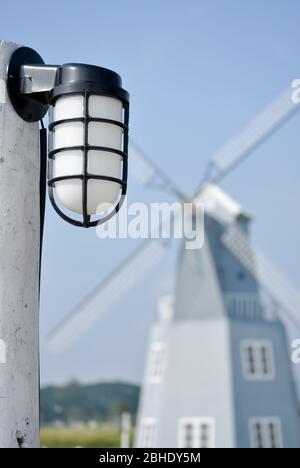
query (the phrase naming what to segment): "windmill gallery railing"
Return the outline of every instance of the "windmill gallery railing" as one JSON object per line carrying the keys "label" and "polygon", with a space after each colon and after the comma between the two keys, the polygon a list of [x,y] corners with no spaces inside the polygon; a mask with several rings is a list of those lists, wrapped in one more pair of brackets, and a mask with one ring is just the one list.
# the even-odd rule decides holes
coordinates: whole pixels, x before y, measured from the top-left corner
{"label": "windmill gallery railing", "polygon": [[276,314],[272,307],[265,304],[259,294],[255,293],[227,293],[225,296],[225,306],[228,314],[232,319],[253,320],[265,319],[266,320],[271,320],[276,318]]}

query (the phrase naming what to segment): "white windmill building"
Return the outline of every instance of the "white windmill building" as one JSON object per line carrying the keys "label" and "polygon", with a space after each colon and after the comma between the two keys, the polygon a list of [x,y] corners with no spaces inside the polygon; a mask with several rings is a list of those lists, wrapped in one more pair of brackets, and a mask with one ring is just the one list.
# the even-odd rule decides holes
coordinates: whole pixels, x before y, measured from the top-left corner
{"label": "white windmill building", "polygon": [[[299,106],[293,103],[289,89],[244,129],[241,133],[210,159],[208,171],[204,181],[191,199],[204,201],[206,211],[204,247],[199,250],[182,250],[178,263],[177,284],[174,298],[167,298],[161,301],[159,318],[152,330],[138,418],[136,446],[144,447],[300,447],[300,427],[295,384],[292,375],[285,326],[286,318],[300,324],[300,299],[298,294],[252,246],[249,240],[250,217],[236,202],[215,185],[298,110]],[[147,241],[107,280],[96,288],[49,336],[49,346],[57,351],[63,350],[84,332],[122,296],[167,250],[164,243],[159,240]],[[140,169],[139,180],[146,185],[160,186],[174,193],[183,203],[187,199],[171,180],[139,151],[132,147],[131,164],[133,169]],[[272,305],[276,304],[276,314]]]}
{"label": "white windmill building", "polygon": [[[261,294],[261,284],[257,281],[255,257],[248,242],[248,230],[250,219],[242,208],[217,187],[209,185],[203,191],[203,198],[207,198],[206,228],[204,248],[197,250],[182,250],[179,261],[175,299],[167,297],[160,303],[159,318],[152,331],[139,414],[137,447],[181,447],[185,448],[240,447],[275,448],[300,446],[300,420],[295,385],[292,378],[291,361],[284,327],[269,305],[263,305]],[[233,252],[230,242],[240,253]]]}

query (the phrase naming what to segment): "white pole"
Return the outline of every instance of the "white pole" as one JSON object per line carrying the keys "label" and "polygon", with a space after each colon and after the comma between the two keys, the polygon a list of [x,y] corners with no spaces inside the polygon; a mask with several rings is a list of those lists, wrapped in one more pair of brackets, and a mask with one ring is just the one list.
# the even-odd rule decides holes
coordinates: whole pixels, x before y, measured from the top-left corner
{"label": "white pole", "polygon": [[39,447],[39,367],[38,344],[39,261],[40,233],[39,204],[39,142],[38,123],[27,123],[18,116],[10,103],[6,90],[6,69],[12,52],[18,47],[14,44],[0,41],[0,444],[0,448]]}
{"label": "white pole", "polygon": [[131,417],[130,413],[126,412],[123,412],[121,416],[121,444],[120,442],[121,448],[129,448],[130,446],[130,441],[131,421]]}

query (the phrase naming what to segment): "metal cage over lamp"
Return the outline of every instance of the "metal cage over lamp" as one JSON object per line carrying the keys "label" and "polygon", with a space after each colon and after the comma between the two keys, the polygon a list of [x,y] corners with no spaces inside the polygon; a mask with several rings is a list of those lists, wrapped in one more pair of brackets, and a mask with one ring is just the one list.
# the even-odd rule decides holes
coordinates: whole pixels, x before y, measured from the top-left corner
{"label": "metal cage over lamp", "polygon": [[127,191],[128,153],[129,94],[122,88],[121,76],[110,70],[92,65],[76,64],[67,64],[60,66],[45,65],[39,55],[31,49],[22,47],[13,54],[8,71],[8,89],[11,100],[16,110],[23,119],[29,121],[36,121],[42,118],[46,111],[50,108],[49,128],[49,154],[48,183],[50,200],[55,210],[63,219],[76,226],[91,227],[106,222],[120,209]]}

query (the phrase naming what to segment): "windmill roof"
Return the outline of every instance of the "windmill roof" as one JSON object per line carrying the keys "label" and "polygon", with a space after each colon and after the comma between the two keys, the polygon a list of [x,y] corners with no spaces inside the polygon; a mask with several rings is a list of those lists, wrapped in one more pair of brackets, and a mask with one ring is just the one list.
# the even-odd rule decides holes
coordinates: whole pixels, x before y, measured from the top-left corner
{"label": "windmill roof", "polygon": [[198,200],[204,203],[205,212],[212,215],[226,224],[231,222],[241,217],[251,221],[251,217],[243,207],[238,203],[229,195],[218,186],[213,184],[208,183],[204,188]]}

